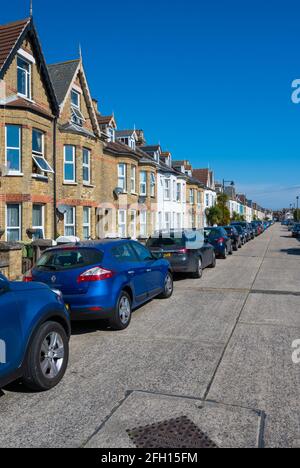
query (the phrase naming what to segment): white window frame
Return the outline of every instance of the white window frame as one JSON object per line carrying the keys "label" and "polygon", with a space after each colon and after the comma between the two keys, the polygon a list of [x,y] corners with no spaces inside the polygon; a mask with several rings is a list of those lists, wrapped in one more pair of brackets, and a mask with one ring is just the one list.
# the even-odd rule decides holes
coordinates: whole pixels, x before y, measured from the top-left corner
{"label": "white window frame", "polygon": [[165,230],[168,232],[170,232],[171,228],[171,213],[169,212],[165,212],[164,216],[164,220]]}
{"label": "white window frame", "polygon": [[140,237],[145,238],[147,237],[147,230],[148,226],[147,219],[147,212],[146,210],[142,210],[140,213]]}
{"label": "white window frame", "polygon": [[[125,163],[122,163],[118,164],[118,188],[122,189],[124,194],[127,190],[127,166]],[[120,170],[123,169],[122,171]]]}
{"label": "white window frame", "polygon": [[[32,89],[31,91],[32,85],[32,64],[22,56],[21,55],[17,55],[17,75],[19,69],[24,71],[25,72],[26,78],[26,93],[24,94],[18,91],[18,95],[28,100],[32,100]],[[24,68],[20,67],[18,63],[18,59],[21,60],[26,63],[29,67],[29,71],[25,70]],[[18,86],[18,75],[17,77],[17,88]]]}
{"label": "white window frame", "polygon": [[189,196],[189,201],[191,205],[194,205],[195,203],[195,193],[194,189],[190,189]]}
{"label": "white window frame", "polygon": [[[73,145],[65,145],[64,148],[64,183],[66,184],[71,183],[75,183],[76,181],[76,163],[75,165],[76,157],[76,147]],[[72,165],[74,170],[73,171],[74,176],[72,180],[66,179],[66,173],[65,169],[67,165]],[[72,161],[66,161],[66,149],[68,148],[72,148],[73,157]]]}
{"label": "white window frame", "polygon": [[[91,181],[91,151],[87,148],[83,148],[82,153],[82,168],[83,170],[82,174],[83,180],[83,184],[88,185],[90,185]],[[84,177],[84,169],[87,169],[88,171],[88,180],[85,180]],[[87,153],[88,157],[88,163],[85,163],[84,160],[84,156],[85,152]]]}
{"label": "white window frame", "polygon": [[169,201],[171,200],[171,180],[169,179],[165,179],[164,182],[164,200]]}
{"label": "white window frame", "polygon": [[150,193],[151,191],[150,195],[151,197],[155,197],[156,181],[155,173],[151,172],[150,177]]}
{"label": "white window frame", "polygon": [[[8,124],[6,125],[5,126],[5,150],[6,166],[7,166],[9,170],[8,175],[18,175],[22,173],[22,127],[19,125]],[[7,131],[8,127],[17,127],[19,130],[19,147],[11,147],[7,146]],[[8,150],[18,150],[19,152],[19,170],[15,171],[16,170],[10,170],[8,166],[8,159],[7,161]]]}
{"label": "white window frame", "polygon": [[[70,236],[76,236],[76,207],[74,206],[70,206],[67,208],[72,209],[73,213],[73,222],[72,224],[66,223],[66,218],[67,213],[65,213],[64,222],[64,235],[69,237]],[[73,234],[71,235],[66,233],[66,228],[71,228],[69,227],[73,228]]]}
{"label": "white window frame", "polygon": [[[38,129],[34,128],[33,130],[32,128],[32,141],[33,139],[33,132],[36,132],[42,135],[42,152],[34,151],[32,147],[32,157],[39,170],[44,173],[54,173],[54,171],[50,165],[45,158],[45,136],[44,132]],[[40,164],[38,159],[37,158],[43,159],[47,167],[47,169],[43,168]]]}
{"label": "white window frame", "polygon": [[132,165],[131,168],[131,193],[136,193],[136,166]]}
{"label": "white window frame", "polygon": [[35,203],[32,206],[32,213],[33,211],[33,207],[35,206],[39,206],[41,208],[42,212],[42,225],[40,226],[36,226],[32,225],[32,228],[35,229],[39,229],[41,230],[43,235],[43,240],[45,237],[45,206],[41,204]]}
{"label": "white window frame", "polygon": [[176,200],[177,202],[181,202],[182,200],[182,184],[177,182],[176,193]]}
{"label": "white window frame", "polygon": [[[120,238],[126,238],[127,236],[127,211],[123,209],[119,210],[118,211],[118,234]],[[124,219],[121,223],[121,216],[124,215]],[[122,229],[120,228],[124,228],[123,232]]]}
{"label": "white window frame", "polygon": [[197,202],[198,206],[201,206],[201,191],[197,191]]}
{"label": "white window frame", "polygon": [[[78,91],[73,88],[71,91],[71,106],[79,110],[81,110],[81,95]],[[74,104],[72,100],[72,96],[74,92],[78,98],[78,104]]]}
{"label": "white window frame", "polygon": [[[5,238],[7,242],[8,240],[8,231],[18,231],[19,234],[18,237],[17,241],[20,241],[22,237],[22,204],[18,203],[7,203],[6,206],[5,213],[6,217],[5,222]],[[8,210],[9,206],[14,206],[14,205],[18,206],[19,210],[19,225],[18,227],[12,226],[8,226],[7,222],[8,220]]]}
{"label": "white window frame", "polygon": [[[88,228],[88,236],[86,239],[83,235],[84,240],[89,240],[91,236],[91,208],[86,206],[84,207],[83,208],[83,234],[85,228]],[[84,222],[84,211],[87,210],[88,212],[88,222]]]}
{"label": "white window frame", "polygon": [[130,210],[130,233],[132,238],[135,239],[136,239],[137,227],[137,222],[136,224],[137,218],[137,211],[135,210]]}
{"label": "white window frame", "polygon": [[[140,174],[140,195],[143,196],[147,196],[147,171],[141,171]],[[145,177],[145,180],[142,179],[142,175],[146,176]]]}

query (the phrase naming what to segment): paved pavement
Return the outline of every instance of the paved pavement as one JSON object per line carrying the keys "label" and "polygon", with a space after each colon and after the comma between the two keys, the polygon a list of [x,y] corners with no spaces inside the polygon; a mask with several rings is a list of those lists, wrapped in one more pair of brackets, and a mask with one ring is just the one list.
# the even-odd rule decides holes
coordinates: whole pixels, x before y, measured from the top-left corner
{"label": "paved pavement", "polygon": [[292,343],[300,337],[300,243],[290,237],[285,228],[277,225],[225,261],[219,260],[216,270],[205,270],[202,280],[186,279],[176,281],[174,296],[168,301],[156,300],[135,312],[130,328],[121,333],[111,332],[98,324],[76,325],[71,342],[71,362],[65,378],[61,385],[47,394],[26,393],[22,386],[14,386],[4,390],[0,400],[0,447],[134,447],[127,434],[126,430],[185,415],[221,447],[300,447],[300,366],[292,363]]}

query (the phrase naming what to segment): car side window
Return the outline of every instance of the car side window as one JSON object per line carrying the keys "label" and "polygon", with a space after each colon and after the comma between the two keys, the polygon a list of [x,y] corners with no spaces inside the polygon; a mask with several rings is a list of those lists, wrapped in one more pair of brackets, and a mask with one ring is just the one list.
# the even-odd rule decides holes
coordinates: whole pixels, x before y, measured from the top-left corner
{"label": "car side window", "polygon": [[139,260],[139,261],[143,262],[151,260],[153,260],[152,254],[151,254],[149,250],[142,245],[138,243],[132,243],[131,245],[134,250],[136,253]]}
{"label": "car side window", "polygon": [[6,279],[6,278],[1,275],[0,276],[0,294],[4,293],[7,289],[8,283]]}
{"label": "car side window", "polygon": [[137,262],[137,257],[135,253],[132,249],[130,245],[125,243],[116,246],[112,248],[111,253],[115,260],[116,260],[121,263],[133,262]]}

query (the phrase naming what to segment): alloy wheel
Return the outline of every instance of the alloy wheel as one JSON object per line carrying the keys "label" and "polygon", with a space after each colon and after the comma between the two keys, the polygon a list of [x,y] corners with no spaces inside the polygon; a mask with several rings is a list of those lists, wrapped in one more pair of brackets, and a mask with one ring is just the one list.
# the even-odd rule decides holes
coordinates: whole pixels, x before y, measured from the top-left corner
{"label": "alloy wheel", "polygon": [[173,282],[172,278],[170,274],[167,274],[165,281],[165,293],[167,294],[171,294],[173,290]]}
{"label": "alloy wheel", "polygon": [[60,372],[64,362],[65,352],[63,339],[58,332],[50,332],[46,337],[43,342],[41,347],[40,358],[40,364],[42,373],[45,377],[49,379],[53,379],[57,377]]}
{"label": "alloy wheel", "polygon": [[122,296],[120,300],[119,307],[119,317],[122,324],[125,325],[127,324],[130,318],[131,314],[131,307],[129,299],[125,296]]}

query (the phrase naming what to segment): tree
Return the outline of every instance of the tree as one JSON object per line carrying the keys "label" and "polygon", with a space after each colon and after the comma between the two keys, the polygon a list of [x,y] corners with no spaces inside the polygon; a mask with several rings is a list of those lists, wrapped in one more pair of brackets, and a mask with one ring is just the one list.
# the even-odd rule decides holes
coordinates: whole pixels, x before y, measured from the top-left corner
{"label": "tree", "polygon": [[222,214],[220,209],[218,206],[214,206],[209,208],[206,210],[206,215],[209,226],[212,226],[220,223],[220,218],[221,220]]}
{"label": "tree", "polygon": [[300,219],[300,209],[296,209],[295,211],[294,209],[294,219],[297,223]]}
{"label": "tree", "polygon": [[232,221],[240,221],[240,215],[236,212],[234,211],[231,218]]}
{"label": "tree", "polygon": [[227,194],[223,193],[219,193],[217,199],[217,206],[220,210],[221,214],[218,225],[224,226],[228,225],[230,222],[230,212],[228,206],[228,202],[229,198]]}

